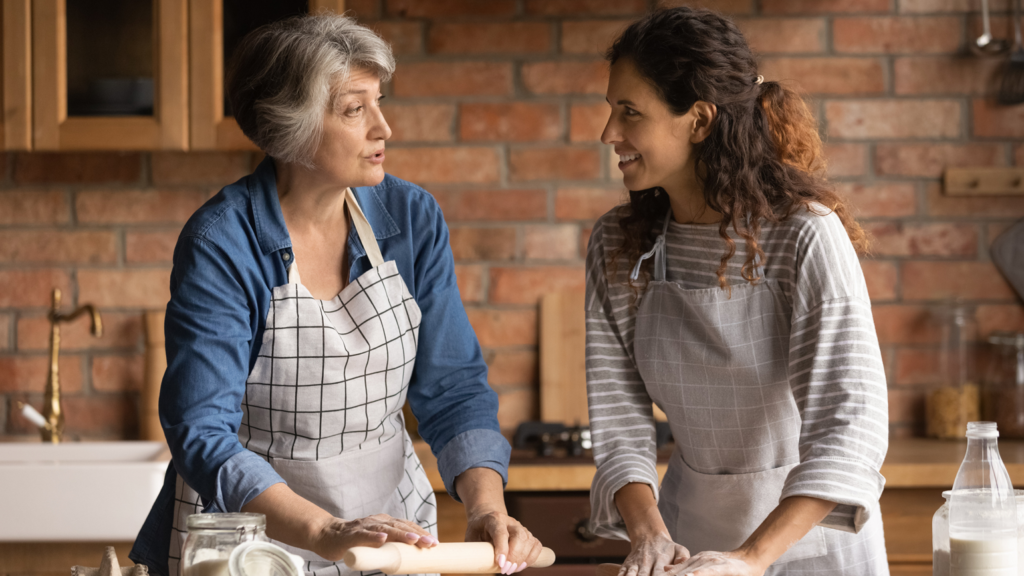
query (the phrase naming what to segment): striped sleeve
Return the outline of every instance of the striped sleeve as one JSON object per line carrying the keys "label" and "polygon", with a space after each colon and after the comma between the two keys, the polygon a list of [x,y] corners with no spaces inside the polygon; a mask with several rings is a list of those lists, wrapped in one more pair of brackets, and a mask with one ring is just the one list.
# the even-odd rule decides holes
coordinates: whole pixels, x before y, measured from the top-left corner
{"label": "striped sleeve", "polygon": [[586,372],[590,425],[593,441],[593,452],[597,469],[591,488],[591,530],[600,537],[628,540],[628,533],[614,501],[614,494],[628,483],[646,483],[658,499],[658,485],[652,404],[631,354],[634,324],[631,319],[621,324],[615,321],[616,313],[622,314],[630,305],[628,291],[622,290],[613,297],[609,292],[605,263],[604,228],[599,221],[592,234],[587,257],[586,331]]}
{"label": "striped sleeve", "polygon": [[878,501],[885,481],[879,472],[888,447],[888,417],[886,380],[865,282],[856,254],[838,217],[832,214],[807,220],[800,233],[790,349],[790,382],[802,420],[799,442],[800,463],[789,473],[780,499],[798,495],[815,497],[838,503],[836,508],[820,525],[845,531],[858,532],[878,509]]}

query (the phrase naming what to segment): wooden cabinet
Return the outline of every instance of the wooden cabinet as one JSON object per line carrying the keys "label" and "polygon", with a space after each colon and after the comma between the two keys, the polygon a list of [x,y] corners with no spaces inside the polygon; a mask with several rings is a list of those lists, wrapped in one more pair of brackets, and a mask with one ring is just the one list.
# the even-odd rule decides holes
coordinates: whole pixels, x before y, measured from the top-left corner
{"label": "wooden cabinet", "polygon": [[268,21],[307,10],[344,12],[344,0],[284,0],[254,4],[244,0],[2,0],[2,56],[0,132],[5,150],[225,150],[254,148],[225,109],[224,96],[225,52],[246,32]]}

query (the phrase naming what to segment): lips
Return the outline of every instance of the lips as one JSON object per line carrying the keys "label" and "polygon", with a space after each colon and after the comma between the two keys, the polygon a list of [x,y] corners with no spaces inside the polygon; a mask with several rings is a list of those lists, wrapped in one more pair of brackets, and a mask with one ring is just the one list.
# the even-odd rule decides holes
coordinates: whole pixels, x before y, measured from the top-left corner
{"label": "lips", "polygon": [[368,161],[374,164],[381,164],[385,158],[385,154],[383,149],[382,149],[367,157],[366,158]]}

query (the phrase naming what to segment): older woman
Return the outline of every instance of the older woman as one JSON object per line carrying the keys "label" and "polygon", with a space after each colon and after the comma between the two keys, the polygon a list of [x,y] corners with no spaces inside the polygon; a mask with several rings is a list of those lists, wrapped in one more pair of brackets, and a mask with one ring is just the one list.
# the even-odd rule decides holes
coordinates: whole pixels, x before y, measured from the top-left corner
{"label": "older woman", "polygon": [[325,14],[287,20],[253,31],[239,47],[228,92],[241,130],[268,155],[254,173],[225,188],[194,214],[181,233],[175,252],[165,330],[168,362],[160,400],[161,419],[173,457],[163,488],[132,550],[131,558],[161,575],[176,575],[186,517],[197,512],[260,512],[267,516],[267,535],[304,556],[308,573],[337,575],[350,572],[338,561],[349,547],[395,541],[427,547],[436,544],[436,507],[432,491],[405,429],[402,408],[407,398],[420,424],[420,433],[432,447],[448,492],[466,505],[469,539],[491,541],[504,574],[520,570],[540,554],[540,542],[506,513],[502,493],[510,449],[498,430],[496,396],[486,383],[487,368],[457,291],[447,229],[437,204],[425,190],[384,173],[385,143],[391,132],[382,115],[380,86],[394,71],[394,60],[385,42],[349,18]]}

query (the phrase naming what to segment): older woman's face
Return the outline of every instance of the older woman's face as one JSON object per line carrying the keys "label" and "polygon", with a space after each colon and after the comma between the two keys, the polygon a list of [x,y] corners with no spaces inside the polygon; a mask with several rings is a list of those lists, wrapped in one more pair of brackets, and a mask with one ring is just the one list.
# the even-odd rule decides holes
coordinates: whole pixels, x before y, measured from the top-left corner
{"label": "older woman's face", "polygon": [[325,113],[323,138],[314,158],[315,165],[321,170],[328,172],[332,179],[348,187],[378,185],[384,178],[384,143],[392,133],[381,112],[380,102],[383,97],[380,92],[380,81],[375,73],[362,69],[353,69],[347,83],[339,88],[334,99],[334,106]]}

